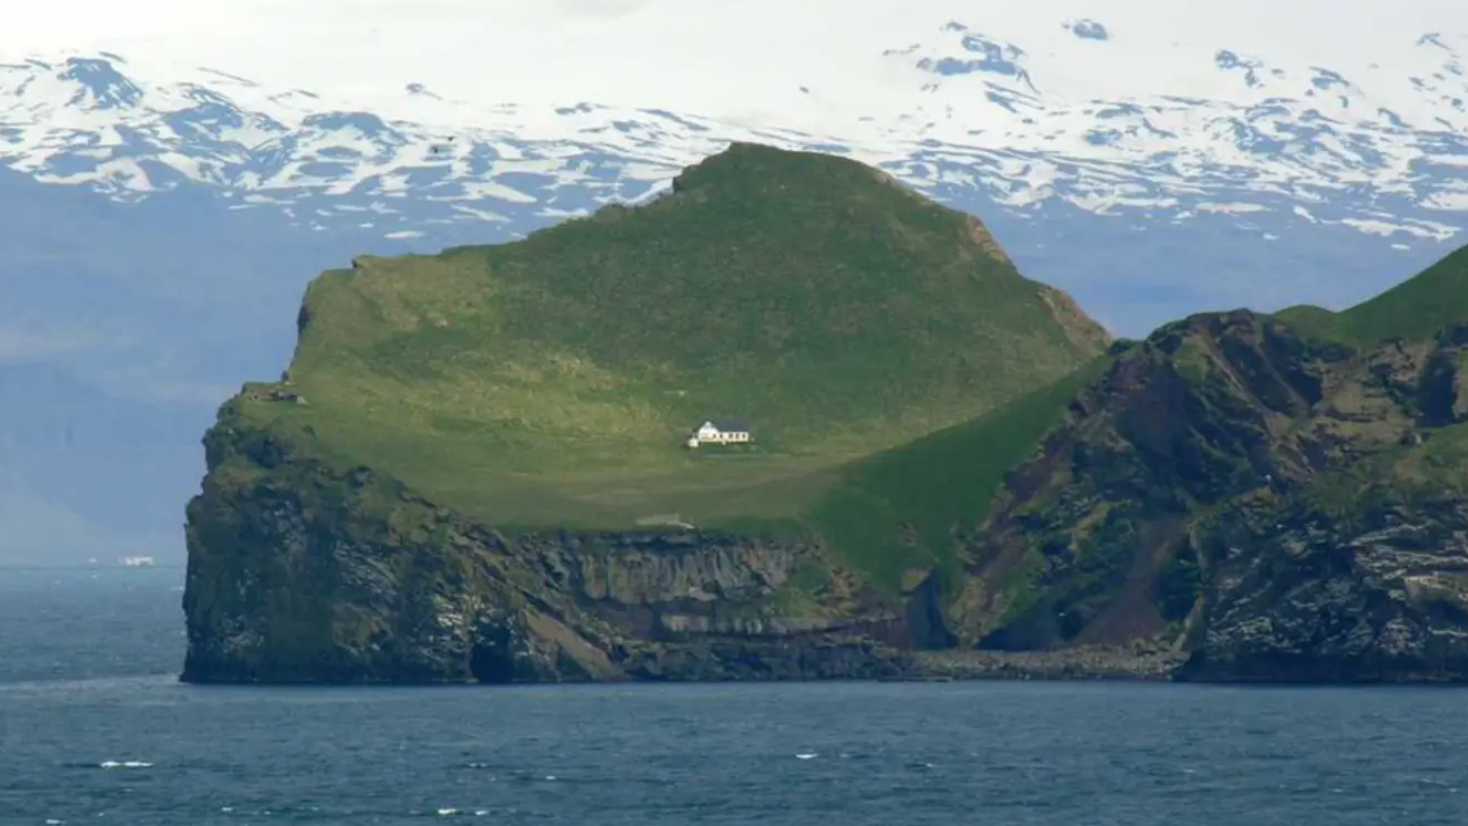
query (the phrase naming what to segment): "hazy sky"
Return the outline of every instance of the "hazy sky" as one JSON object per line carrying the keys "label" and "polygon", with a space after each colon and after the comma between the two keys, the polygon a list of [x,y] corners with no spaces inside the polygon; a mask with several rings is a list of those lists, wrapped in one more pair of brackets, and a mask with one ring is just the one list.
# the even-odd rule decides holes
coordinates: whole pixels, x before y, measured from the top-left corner
{"label": "hazy sky", "polygon": [[[880,57],[931,38],[946,22],[955,21],[1026,49],[1028,59],[1044,67],[1047,95],[1142,94],[1228,94],[1238,90],[1221,78],[1210,60],[1220,48],[1273,63],[1327,66],[1363,83],[1372,65],[1399,65],[1419,37],[1430,32],[1468,35],[1468,3],[1451,0],[1235,0],[1227,2],[1178,2],[1174,0],[1042,0],[986,4],[965,0],[521,0],[213,0],[207,3],[178,0],[61,0],[16,5],[0,30],[0,56],[68,49],[112,49],[137,64],[172,62],[226,69],[264,83],[357,94],[397,90],[414,80],[456,97],[624,103],[714,114],[781,113],[801,98],[789,97],[797,85],[820,88],[841,105],[879,112],[886,97],[910,94],[909,78]],[[1104,23],[1118,48],[1082,53],[1063,25],[1086,17]]]}

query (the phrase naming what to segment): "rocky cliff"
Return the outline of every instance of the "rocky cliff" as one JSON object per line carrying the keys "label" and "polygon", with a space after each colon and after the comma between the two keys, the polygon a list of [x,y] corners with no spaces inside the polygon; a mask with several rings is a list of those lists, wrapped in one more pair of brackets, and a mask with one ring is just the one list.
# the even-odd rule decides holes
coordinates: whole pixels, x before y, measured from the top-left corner
{"label": "rocky cliff", "polygon": [[1070,402],[1065,424],[1049,433],[1034,457],[1011,473],[994,514],[968,541],[971,590],[979,595],[965,636],[981,648],[1022,650],[1154,640],[1188,656],[1175,675],[1183,679],[1285,681],[1439,681],[1468,679],[1468,509],[1468,404],[1468,325],[1454,325],[1423,341],[1392,340],[1363,348],[1301,335],[1276,319],[1241,312],[1200,316],[1166,327],[1120,354],[1105,376]]}
{"label": "rocky cliff", "polygon": [[462,519],[363,467],[342,471],[268,434],[237,429],[228,405],[206,439],[210,475],[188,510],[189,563],[185,602],[190,642],[183,679],[204,682],[539,682],[563,680],[869,678],[897,676],[912,671],[901,613],[861,602],[859,587],[826,568],[817,549],[798,540],[673,530],[631,533],[506,533]]}
{"label": "rocky cliff", "polygon": [[188,680],[393,682],[708,679],[904,678],[928,676],[1136,676],[1198,680],[1305,681],[1468,681],[1468,324],[1452,325],[1431,337],[1361,346],[1304,334],[1274,317],[1236,312],[1198,316],[1163,328],[1143,342],[1117,344],[1099,378],[1071,397],[1057,425],[1008,474],[990,507],[950,533],[958,566],[910,569],[900,593],[885,592],[838,565],[820,536],[800,531],[738,534],[677,529],[637,532],[517,532],[465,518],[366,468],[341,468],[299,443],[244,424],[232,401],[206,439],[209,474],[188,512]]}

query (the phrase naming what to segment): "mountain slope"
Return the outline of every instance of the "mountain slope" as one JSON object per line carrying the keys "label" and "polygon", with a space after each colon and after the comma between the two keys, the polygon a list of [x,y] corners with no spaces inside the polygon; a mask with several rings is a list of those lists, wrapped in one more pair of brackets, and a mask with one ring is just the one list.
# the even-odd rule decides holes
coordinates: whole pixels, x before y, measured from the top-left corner
{"label": "mountain slope", "polygon": [[1343,330],[1359,341],[1379,341],[1395,337],[1419,339],[1432,332],[1468,318],[1468,248],[1460,248],[1414,278],[1340,314],[1340,323]]}
{"label": "mountain slope", "polygon": [[[0,160],[43,181],[88,185],[127,200],[203,183],[240,208],[282,210],[308,228],[374,225],[380,234],[433,233],[431,221],[491,222],[480,231],[512,235],[607,199],[637,197],[686,164],[735,140],[845,153],[889,169],[933,195],[959,200],[982,193],[1005,210],[1025,214],[1038,204],[1194,224],[1216,214],[1265,236],[1288,220],[1395,238],[1396,243],[1452,237],[1468,204],[1458,171],[1468,147],[1467,13],[1437,0],[1405,2],[1385,21],[1366,4],[1282,7],[1259,0],[1178,19],[1161,0],[1130,0],[1110,7],[1107,19],[1088,18],[1084,3],[1057,0],[976,12],[953,0],[926,0],[902,11],[817,1],[797,10],[763,0],[734,10],[650,0],[606,16],[567,6],[501,8],[490,23],[471,3],[443,2],[431,16],[398,1],[327,18],[300,15],[282,32],[273,3],[254,0],[186,19],[172,36],[140,39],[125,26],[91,27],[39,13],[0,41],[0,106],[6,125]],[[657,61],[678,59],[678,74],[645,63],[626,43],[661,40]],[[514,63],[531,43],[541,57],[533,73]],[[407,46],[417,36],[435,40],[432,58]],[[444,42],[444,28],[476,36]]]}
{"label": "mountain slope", "polygon": [[[1097,355],[1109,338],[1062,293],[1022,278],[978,221],[927,202],[876,170],[839,158],[738,144],[679,175],[670,194],[636,209],[613,207],[503,246],[457,248],[436,256],[357,260],[353,270],[328,273],[312,285],[303,304],[301,339],[285,385],[252,387],[237,404],[243,419],[309,437],[323,451],[391,475],[433,499],[496,523],[611,528],[661,518],[707,525],[721,520],[796,516],[801,498],[825,484],[821,470],[847,457],[889,446],[980,413]],[[738,456],[692,454],[682,443],[701,421],[727,416],[747,417],[757,430],[756,446]],[[283,391],[305,397],[306,406],[271,401]]]}

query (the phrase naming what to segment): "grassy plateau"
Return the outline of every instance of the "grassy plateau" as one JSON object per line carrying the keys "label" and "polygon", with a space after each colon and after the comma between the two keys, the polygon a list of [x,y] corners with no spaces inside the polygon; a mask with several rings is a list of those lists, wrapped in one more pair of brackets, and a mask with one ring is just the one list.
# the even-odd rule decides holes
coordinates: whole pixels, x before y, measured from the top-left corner
{"label": "grassy plateau", "polygon": [[[449,507],[501,526],[618,529],[677,520],[704,527],[817,526],[852,508],[869,519],[932,485],[921,470],[884,456],[893,448],[973,419],[1061,378],[1100,355],[1108,337],[1060,292],[1022,277],[976,219],[934,204],[875,169],[835,157],[738,144],[680,174],[671,192],[640,207],[613,206],[512,243],[451,249],[433,256],[357,259],[351,269],[324,273],[308,288],[288,386],[307,402],[293,405],[246,394],[238,408],[252,423],[285,433],[338,462],[374,467]],[[683,440],[706,417],[748,418],[756,434],[751,446],[689,450]],[[889,464],[896,475],[888,486],[873,480]],[[943,436],[919,450],[943,452]]]}

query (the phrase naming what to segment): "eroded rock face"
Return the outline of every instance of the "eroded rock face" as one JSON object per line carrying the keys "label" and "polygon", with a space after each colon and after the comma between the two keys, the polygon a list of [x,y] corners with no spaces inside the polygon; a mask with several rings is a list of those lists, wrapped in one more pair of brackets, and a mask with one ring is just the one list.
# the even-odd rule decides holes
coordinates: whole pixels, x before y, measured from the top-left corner
{"label": "eroded rock face", "polygon": [[1221,538],[1207,598],[1207,620],[1201,643],[1179,674],[1186,679],[1287,682],[1468,682],[1468,501],[1439,501],[1380,508],[1344,525],[1317,517],[1306,520],[1268,508],[1239,512]]}
{"label": "eroded rock face", "polygon": [[498,587],[481,568],[438,553],[436,549],[353,522],[352,499],[331,502],[307,489],[303,491],[268,484],[246,489],[211,488],[189,506],[190,557],[184,605],[188,620],[189,645],[184,680],[238,682],[456,682],[475,680],[483,671],[500,676],[543,677],[513,594]]}

